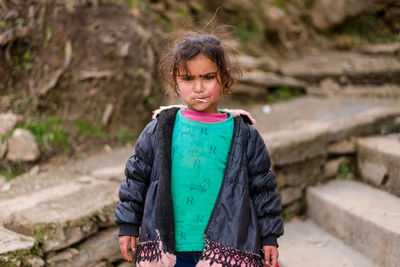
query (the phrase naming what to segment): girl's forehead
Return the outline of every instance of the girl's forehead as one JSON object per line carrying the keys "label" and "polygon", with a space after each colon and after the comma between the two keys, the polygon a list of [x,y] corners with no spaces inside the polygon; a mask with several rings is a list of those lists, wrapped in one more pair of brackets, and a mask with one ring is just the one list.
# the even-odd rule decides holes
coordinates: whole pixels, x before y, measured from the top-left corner
{"label": "girl's forehead", "polygon": [[184,62],[181,62],[178,66],[178,75],[186,74],[197,75],[201,75],[209,73],[217,72],[218,68],[214,61],[213,61],[207,57],[201,54],[198,55],[191,59],[186,61],[186,69]]}

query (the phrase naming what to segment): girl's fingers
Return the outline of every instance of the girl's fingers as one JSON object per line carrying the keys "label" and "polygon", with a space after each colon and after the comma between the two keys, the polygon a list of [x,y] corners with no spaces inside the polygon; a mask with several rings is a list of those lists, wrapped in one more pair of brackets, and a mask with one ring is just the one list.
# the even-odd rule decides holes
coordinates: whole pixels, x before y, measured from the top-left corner
{"label": "girl's fingers", "polygon": [[128,250],[130,237],[122,236],[119,238],[120,248],[121,252],[123,256],[126,260],[131,261],[133,260],[131,255],[129,254]]}
{"label": "girl's fingers", "polygon": [[130,239],[131,243],[130,241],[132,251],[136,251],[136,237],[135,236],[131,236],[131,241]]}
{"label": "girl's fingers", "polygon": [[264,257],[266,266],[270,266],[270,261],[271,251],[270,249],[266,249],[265,251],[264,249]]}

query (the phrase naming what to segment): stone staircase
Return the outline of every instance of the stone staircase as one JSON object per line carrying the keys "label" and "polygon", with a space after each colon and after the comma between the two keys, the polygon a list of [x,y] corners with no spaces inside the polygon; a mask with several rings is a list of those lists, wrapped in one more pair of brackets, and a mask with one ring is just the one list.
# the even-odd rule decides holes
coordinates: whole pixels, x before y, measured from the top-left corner
{"label": "stone staircase", "polygon": [[[303,196],[305,218],[289,220],[285,225],[285,234],[280,240],[280,263],[281,267],[340,266],[376,266],[391,267],[400,266],[400,130],[398,126],[399,117],[393,121],[392,127],[380,126],[380,130],[368,124],[375,120],[373,114],[377,114],[372,106],[367,107],[363,101],[378,101],[399,98],[399,61],[397,56],[373,58],[365,55],[349,54],[335,54],[308,58],[293,62],[283,68],[283,73],[312,82],[307,91],[315,95],[329,97],[319,100],[323,102],[345,96],[341,103],[346,103],[347,111],[336,106],[345,113],[344,118],[353,113],[352,118],[339,119],[329,118],[329,113],[334,117],[340,114],[327,105],[319,116],[325,116],[325,123],[331,122],[322,139],[319,134],[305,133],[305,135],[298,134],[300,128],[293,119],[296,142],[305,144],[305,155],[311,155],[308,161],[317,156],[316,150],[325,160],[322,175],[303,187],[302,194],[292,188],[287,195],[282,193],[288,185],[281,185],[281,194],[284,205],[289,208],[286,199],[293,202],[296,197]],[[350,166],[353,176],[343,178],[338,175],[338,167],[343,163]],[[303,138],[317,140],[330,143],[326,151],[315,146],[316,142],[307,145]],[[389,82],[393,82],[391,95],[383,93]],[[265,135],[266,143],[277,144],[271,136]],[[353,84],[338,88],[341,81],[351,81]],[[385,106],[400,109],[400,101]],[[374,96],[374,98],[354,98],[355,95],[362,96]],[[279,170],[286,168],[278,166],[278,182],[281,177]],[[297,111],[303,115],[309,107]],[[291,177],[288,184],[292,186],[295,182]],[[284,158],[291,154],[289,148],[285,154]],[[295,149],[298,158],[300,149]],[[277,166],[282,160],[277,159]],[[282,165],[291,161],[285,160]],[[348,88],[354,89],[351,93]]]}
{"label": "stone staircase", "polygon": [[[249,107],[240,107],[248,110],[257,120],[256,128],[260,131],[270,152],[274,170],[277,174],[279,189],[284,209],[284,217],[307,213],[307,220],[289,220],[285,226],[285,234],[280,240],[280,263],[282,267],[301,266],[399,266],[400,228],[399,202],[400,174],[399,167],[400,99],[391,97],[364,97],[342,94],[313,94],[309,95],[271,105],[255,104]],[[24,175],[0,186],[0,266],[129,266],[122,260],[117,237],[118,230],[113,221],[114,206],[118,201],[118,191],[126,161],[133,152],[133,147],[125,147],[62,166],[52,167],[37,174]],[[324,78],[330,78],[342,87],[344,81],[350,81],[357,86],[383,86],[386,82],[397,83],[400,72],[400,66],[396,58],[385,61],[386,57],[377,61],[361,56],[364,61],[356,61],[357,55],[351,57],[335,55],[336,59],[306,62],[300,64],[317,64],[318,67],[302,67],[319,73],[297,73],[285,65],[281,67],[281,73],[291,76],[299,80],[292,80],[272,75],[247,75],[245,86],[256,87],[265,93],[264,81],[273,86],[282,78],[287,85],[292,82],[296,86],[305,86],[304,80],[317,92]],[[333,179],[343,174],[354,174],[353,180]],[[233,107],[229,101],[224,104],[228,107]]]}

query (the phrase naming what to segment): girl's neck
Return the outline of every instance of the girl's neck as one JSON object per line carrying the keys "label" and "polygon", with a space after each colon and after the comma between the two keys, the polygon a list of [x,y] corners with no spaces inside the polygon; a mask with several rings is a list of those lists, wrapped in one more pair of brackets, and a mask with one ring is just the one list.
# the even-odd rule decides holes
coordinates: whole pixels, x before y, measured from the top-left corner
{"label": "girl's neck", "polygon": [[183,109],[182,112],[183,116],[185,116],[185,117],[195,121],[209,123],[214,123],[224,121],[226,118],[227,120],[228,114],[226,113],[220,113],[222,112],[214,113],[207,113],[201,112],[185,109]]}

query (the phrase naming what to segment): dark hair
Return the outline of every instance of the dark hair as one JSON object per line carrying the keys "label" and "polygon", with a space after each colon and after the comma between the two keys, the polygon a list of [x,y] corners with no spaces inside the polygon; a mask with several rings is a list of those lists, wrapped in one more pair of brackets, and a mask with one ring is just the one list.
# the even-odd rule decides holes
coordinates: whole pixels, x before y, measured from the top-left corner
{"label": "dark hair", "polygon": [[[223,46],[220,41],[215,35],[209,34],[199,34],[192,32],[188,32],[182,36],[174,45],[172,49],[161,58],[159,68],[162,78],[172,87],[178,95],[176,77],[180,67],[183,67],[186,73],[189,73],[186,62],[201,54],[205,56],[214,62],[217,66],[217,80],[221,87],[221,95],[230,95],[232,92],[232,86],[235,80],[231,74],[233,70],[240,75],[241,71],[237,68],[232,66]],[[170,76],[172,72],[172,81]],[[231,73],[227,70],[230,69]]]}

